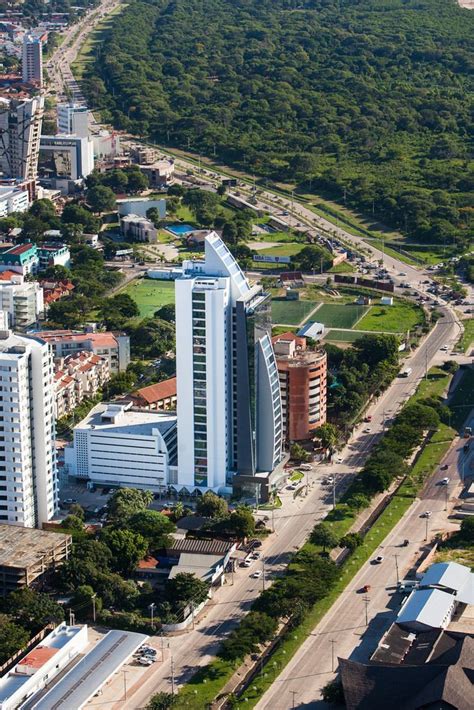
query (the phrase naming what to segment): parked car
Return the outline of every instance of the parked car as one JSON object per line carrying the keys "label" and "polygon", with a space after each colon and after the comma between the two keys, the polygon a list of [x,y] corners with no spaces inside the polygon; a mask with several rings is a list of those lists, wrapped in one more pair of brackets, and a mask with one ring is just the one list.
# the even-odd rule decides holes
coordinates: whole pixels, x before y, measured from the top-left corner
{"label": "parked car", "polygon": [[298,467],[303,471],[310,471],[312,470],[312,466],[309,464],[302,464]]}
{"label": "parked car", "polygon": [[243,566],[248,568],[249,567],[251,566],[252,562],[250,559],[246,559],[243,564]]}
{"label": "parked car", "polygon": [[250,576],[255,579],[259,579],[262,575],[262,571],[260,570],[256,570],[258,571],[253,572]]}
{"label": "parked car", "polygon": [[364,427],[363,433],[371,433],[371,427],[366,427],[365,429]]}
{"label": "parked car", "polygon": [[374,561],[375,564],[381,564],[383,562],[384,558],[384,557],[380,555],[376,557]]}
{"label": "parked car", "polygon": [[362,592],[365,593],[369,592],[371,589],[371,585],[369,584],[365,584],[362,588]]}
{"label": "parked car", "polygon": [[423,512],[421,515],[422,518],[430,518],[432,514],[432,511],[426,510],[428,511]]}
{"label": "parked car", "polygon": [[450,480],[448,477],[445,477],[440,481],[440,485],[447,486],[449,484]]}

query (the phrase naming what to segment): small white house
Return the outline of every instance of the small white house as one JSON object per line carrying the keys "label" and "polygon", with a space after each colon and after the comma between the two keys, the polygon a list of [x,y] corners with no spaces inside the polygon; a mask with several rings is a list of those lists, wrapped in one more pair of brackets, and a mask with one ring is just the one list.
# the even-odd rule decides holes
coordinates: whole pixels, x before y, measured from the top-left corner
{"label": "small white house", "polygon": [[387,296],[385,296],[380,299],[380,305],[385,306],[392,306],[393,304],[393,297]]}

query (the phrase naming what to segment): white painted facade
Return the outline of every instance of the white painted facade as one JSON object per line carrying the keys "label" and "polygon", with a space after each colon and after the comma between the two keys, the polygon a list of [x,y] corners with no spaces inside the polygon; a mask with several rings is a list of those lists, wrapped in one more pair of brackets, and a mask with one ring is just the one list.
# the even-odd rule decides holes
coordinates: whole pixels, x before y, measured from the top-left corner
{"label": "white painted facade", "polygon": [[43,290],[38,282],[24,282],[24,278],[21,274],[17,274],[8,281],[4,281],[0,280],[0,311],[8,312],[9,318],[9,325],[18,328],[23,328],[35,324],[44,310]]}
{"label": "white painted facade", "polygon": [[7,315],[0,311],[0,428],[3,439],[0,443],[0,522],[38,528],[43,523],[53,518],[58,504],[58,490],[55,441],[53,364],[51,351],[47,343],[36,337],[14,335],[7,329]]}
{"label": "white painted facade", "polygon": [[220,237],[214,232],[205,237],[205,261],[184,261],[182,276],[176,279],[176,344],[178,439],[178,475],[175,482],[178,488],[220,489],[229,487],[235,474],[254,475],[258,471],[271,472],[281,459],[282,437],[281,405],[276,365],[267,325],[263,326],[262,310],[269,300],[260,287],[251,288],[244,274]]}
{"label": "white painted facade", "polygon": [[75,135],[81,138],[89,138],[89,112],[87,107],[81,104],[73,103],[57,104],[57,121],[58,133],[68,135]]}
{"label": "white painted facade", "polygon": [[28,192],[25,190],[19,189],[16,187],[0,186],[0,217],[4,217],[13,212],[23,212],[28,210],[30,202]]}
{"label": "white painted facade", "polygon": [[88,643],[88,637],[87,626],[67,626],[64,621],[48,635],[5,675],[0,678],[0,710],[20,710],[28,706],[35,695],[44,689],[76,656],[84,651]]}
{"label": "white painted facade", "polygon": [[39,95],[32,98],[23,100],[0,98],[0,134],[1,138],[0,151],[0,170],[4,177],[17,179],[23,181],[36,180],[37,174],[42,121],[44,108],[44,95]]}
{"label": "white painted facade", "polygon": [[74,428],[74,446],[65,448],[65,463],[71,475],[88,479],[97,484],[139,488],[158,492],[170,481],[169,465],[175,463],[176,455],[176,416],[172,414],[130,409],[130,405],[100,404],[93,408],[87,417]]}

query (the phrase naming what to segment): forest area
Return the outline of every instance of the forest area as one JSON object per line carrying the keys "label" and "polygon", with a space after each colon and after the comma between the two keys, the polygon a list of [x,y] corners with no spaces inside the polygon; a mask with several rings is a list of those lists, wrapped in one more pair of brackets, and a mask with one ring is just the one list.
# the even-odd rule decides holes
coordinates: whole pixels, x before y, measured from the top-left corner
{"label": "forest area", "polygon": [[118,127],[166,145],[180,147],[206,154],[270,180],[295,183],[302,192],[320,194],[353,207],[402,231],[411,241],[426,244],[456,244],[463,249],[473,238],[474,169],[469,138],[472,134],[472,106],[474,13],[462,9],[452,0],[222,0],[133,0],[114,20],[108,39],[97,47],[96,63],[91,64],[84,85],[92,109],[100,109],[102,118]]}

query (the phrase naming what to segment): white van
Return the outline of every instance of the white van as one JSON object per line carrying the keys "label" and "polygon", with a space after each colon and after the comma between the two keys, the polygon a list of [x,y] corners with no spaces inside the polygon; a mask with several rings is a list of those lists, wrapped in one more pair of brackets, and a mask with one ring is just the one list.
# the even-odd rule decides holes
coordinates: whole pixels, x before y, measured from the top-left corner
{"label": "white van", "polygon": [[302,464],[298,467],[303,471],[310,471],[312,470],[312,466],[309,464]]}

